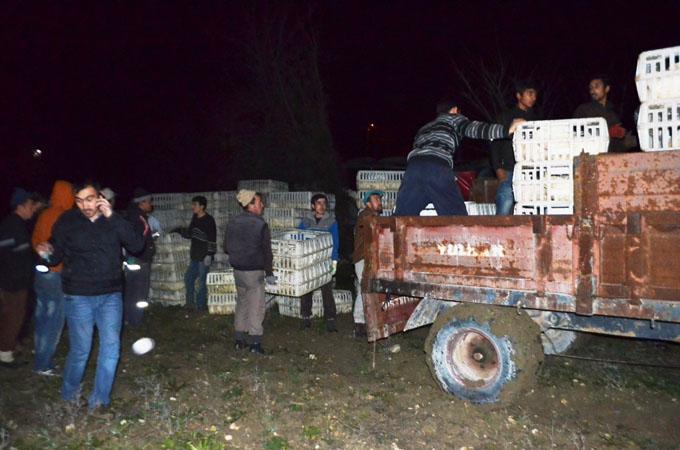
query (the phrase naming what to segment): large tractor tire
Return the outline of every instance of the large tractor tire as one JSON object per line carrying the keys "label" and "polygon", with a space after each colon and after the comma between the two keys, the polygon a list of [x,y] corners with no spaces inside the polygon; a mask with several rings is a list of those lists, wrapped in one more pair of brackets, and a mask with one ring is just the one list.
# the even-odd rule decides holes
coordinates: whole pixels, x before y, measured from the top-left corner
{"label": "large tractor tire", "polygon": [[533,386],[538,368],[543,359],[543,351],[540,338],[541,331],[538,325],[522,311],[513,308],[475,304],[462,304],[440,315],[432,326],[425,345],[428,365],[433,376],[444,391],[476,404],[495,403],[508,403],[518,394]]}

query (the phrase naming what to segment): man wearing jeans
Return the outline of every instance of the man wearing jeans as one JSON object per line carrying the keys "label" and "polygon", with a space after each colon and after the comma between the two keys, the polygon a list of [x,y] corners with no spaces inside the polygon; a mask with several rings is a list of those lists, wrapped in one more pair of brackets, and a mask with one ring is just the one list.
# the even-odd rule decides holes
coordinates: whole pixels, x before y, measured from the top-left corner
{"label": "man wearing jeans", "polygon": [[[496,215],[509,215],[513,214],[514,199],[512,183],[513,171],[515,164],[513,145],[511,139],[498,139],[491,142],[491,165],[499,181],[499,185],[495,199],[496,207]],[[520,118],[529,121],[540,120],[533,108],[537,99],[537,90],[534,84],[528,81],[516,82],[515,91],[516,105],[512,108],[503,111],[498,118],[498,123],[505,127],[509,128],[513,120]]]}
{"label": "man wearing jeans", "polygon": [[460,114],[460,105],[456,100],[446,99],[437,104],[437,117],[419,130],[414,140],[413,150],[407,156],[407,167],[397,197],[395,216],[417,216],[429,203],[433,203],[439,216],[456,215],[468,215],[457,183],[453,168],[454,154],[464,137],[491,140],[508,137],[522,121],[513,121],[508,130],[501,125],[472,121]]}
{"label": "man wearing jeans", "polygon": [[121,250],[122,245],[132,254],[141,251],[144,244],[143,237],[134,231],[131,224],[113,211],[110,204],[100,193],[96,184],[89,182],[74,187],[76,208],[62,214],[54,225],[49,242],[38,244],[35,249],[42,255],[48,255],[47,261],[51,264],[64,263],[62,277],[65,300],[65,314],[69,332],[69,351],[63,376],[62,398],[67,401],[78,401],[81,383],[91,349],[94,327],[97,327],[99,339],[99,352],[93,390],[88,399],[88,406],[91,411],[108,407],[120,353],[120,337],[123,309],[122,298],[123,280]]}
{"label": "man wearing jeans", "polygon": [[[63,269],[63,264],[50,267],[48,271],[35,271],[34,287],[36,295],[36,305],[34,314],[35,346],[34,372],[39,375],[46,376],[54,376],[59,375],[53,362],[53,357],[60,339],[65,320],[64,311],[64,298],[61,273]],[[59,217],[74,206],[73,186],[64,180],[57,180],[54,184],[50,200],[50,206],[38,217],[32,238],[33,247],[50,239],[53,227]]]}
{"label": "man wearing jeans", "polygon": [[[216,224],[214,218],[206,212],[207,200],[204,196],[195,196],[192,200],[192,209],[193,215],[189,227],[185,229],[177,228],[171,232],[179,232],[184,238],[191,239],[190,254],[190,263],[185,275],[186,303],[188,307],[194,307],[201,312],[207,309],[207,274],[216,250]],[[197,278],[199,282],[199,289],[195,295],[195,283]]]}

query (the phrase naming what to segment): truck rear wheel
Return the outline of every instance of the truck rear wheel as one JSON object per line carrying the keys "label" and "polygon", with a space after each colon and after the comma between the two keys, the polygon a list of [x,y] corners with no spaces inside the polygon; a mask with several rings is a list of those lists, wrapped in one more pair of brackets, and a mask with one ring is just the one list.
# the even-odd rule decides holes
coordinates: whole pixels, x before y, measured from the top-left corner
{"label": "truck rear wheel", "polygon": [[543,357],[539,328],[524,312],[505,307],[470,304],[462,304],[440,315],[432,326],[425,345],[428,365],[433,376],[443,390],[465,400],[479,404],[500,402],[504,403],[533,384],[537,369]]}

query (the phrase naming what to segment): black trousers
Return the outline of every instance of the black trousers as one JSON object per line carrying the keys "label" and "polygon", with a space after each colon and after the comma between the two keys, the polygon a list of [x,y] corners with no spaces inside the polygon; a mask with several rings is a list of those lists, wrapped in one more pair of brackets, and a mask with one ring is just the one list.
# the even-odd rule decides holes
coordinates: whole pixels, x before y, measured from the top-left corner
{"label": "black trousers", "polygon": [[[324,320],[334,320],[336,317],[336,310],[335,301],[333,296],[332,281],[320,287],[322,293],[324,316]],[[313,292],[309,292],[301,297],[301,315],[303,319],[308,319],[312,317],[312,310]]]}
{"label": "black trousers", "polygon": [[151,264],[147,263],[139,262],[140,269],[135,271],[125,270],[124,311],[124,319],[127,324],[134,326],[141,325],[143,317],[143,309],[137,308],[137,302],[142,300],[149,301]]}

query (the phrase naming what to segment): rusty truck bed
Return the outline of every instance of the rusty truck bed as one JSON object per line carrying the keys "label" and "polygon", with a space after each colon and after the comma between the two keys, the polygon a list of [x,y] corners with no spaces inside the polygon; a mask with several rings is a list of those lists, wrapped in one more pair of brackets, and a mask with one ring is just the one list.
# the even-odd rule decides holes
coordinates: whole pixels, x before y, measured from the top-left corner
{"label": "rusty truck bed", "polygon": [[401,330],[421,298],[428,296],[443,300],[484,303],[572,313],[581,316],[596,316],[645,320],[653,327],[655,322],[680,323],[680,151],[669,152],[580,156],[575,162],[575,214],[571,216],[522,216],[404,217],[376,218],[372,224],[372,242],[364,273],[364,300],[370,339],[377,339]]}

